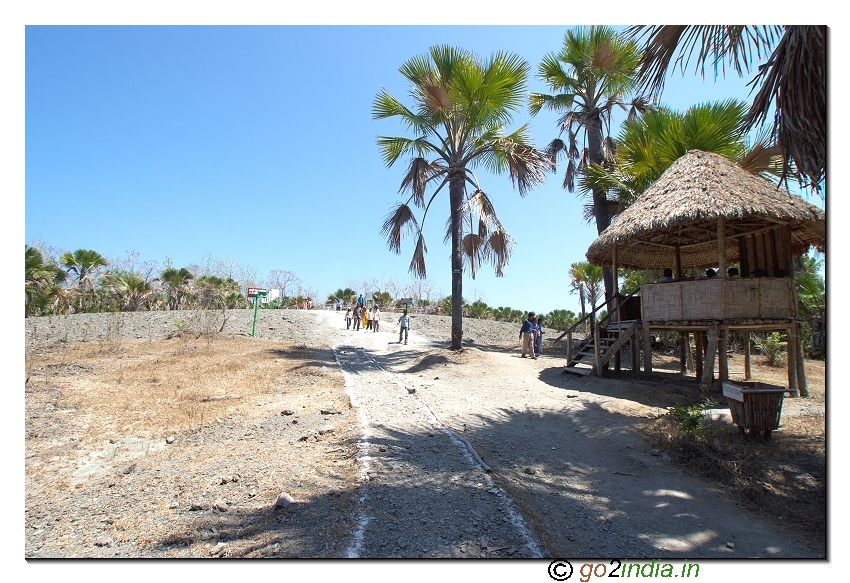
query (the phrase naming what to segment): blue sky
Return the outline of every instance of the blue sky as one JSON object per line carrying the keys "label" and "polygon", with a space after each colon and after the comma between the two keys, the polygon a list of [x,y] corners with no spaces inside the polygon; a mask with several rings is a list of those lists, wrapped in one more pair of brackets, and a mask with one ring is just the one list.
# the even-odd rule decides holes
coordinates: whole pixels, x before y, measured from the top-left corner
{"label": "blue sky", "polygon": [[[382,87],[407,103],[407,85],[397,69],[404,61],[438,43],[461,46],[483,56],[502,50],[520,54],[535,71],[544,54],[560,49],[566,26],[31,26],[26,29],[26,243],[40,242],[60,250],[93,249],[115,262],[132,255],[162,267],[169,258],[177,268],[222,261],[242,266],[261,286],[272,269],[293,271],[321,300],[341,286],[362,290],[368,282],[406,284],[413,240],[404,242],[400,256],[390,253],[378,229],[396,200],[404,165],[386,168],[379,155],[375,135],[406,135],[396,122],[371,120],[371,102]],[[465,274],[464,298],[526,310],[578,309],[577,297],[568,293],[568,266],[581,259],[597,233],[581,219],[583,200],[561,188],[562,171],[521,199],[507,177],[477,172],[517,248],[502,278],[496,278],[490,269],[482,269],[475,280]],[[688,75],[672,77],[662,99],[676,109],[715,99],[748,98],[747,78]],[[449,246],[442,243],[448,200],[442,193],[426,224],[428,278],[436,296],[450,294]],[[532,119],[524,110],[515,116],[515,127],[530,120],[535,142],[542,147],[557,135],[554,115],[545,112]],[[529,90],[548,92],[544,84],[532,76]]]}

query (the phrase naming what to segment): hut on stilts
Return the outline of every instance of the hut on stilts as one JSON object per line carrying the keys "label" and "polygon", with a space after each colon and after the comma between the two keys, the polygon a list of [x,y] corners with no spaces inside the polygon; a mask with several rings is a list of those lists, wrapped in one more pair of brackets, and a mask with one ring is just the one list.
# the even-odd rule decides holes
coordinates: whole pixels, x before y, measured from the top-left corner
{"label": "hut on stilts", "polygon": [[[694,150],[679,159],[590,245],[586,255],[591,264],[612,266],[616,282],[618,268],[661,270],[671,267],[675,277],[673,282],[643,285],[636,296],[626,301],[619,294],[609,303],[609,327],[624,337],[608,339],[607,346],[597,330],[594,349],[578,352],[593,355],[588,368],[569,356],[566,371],[601,374],[601,364],[631,342],[633,370],[639,370],[638,347],[642,343],[644,371],[652,372],[651,333],[670,330],[680,333],[680,372],[686,376],[690,334],[696,343],[695,373],[703,385],[712,384],[716,354],[720,380],[728,380],[727,344],[731,334],[776,331],[787,333],[788,388],[796,395],[807,394],[793,262],[812,247],[825,251],[825,211],[746,171],[720,155]],[[686,269],[718,268],[718,277],[710,279],[686,279]],[[745,377],[750,378],[749,342],[745,342]],[[738,264],[739,278],[727,278],[727,266]]]}

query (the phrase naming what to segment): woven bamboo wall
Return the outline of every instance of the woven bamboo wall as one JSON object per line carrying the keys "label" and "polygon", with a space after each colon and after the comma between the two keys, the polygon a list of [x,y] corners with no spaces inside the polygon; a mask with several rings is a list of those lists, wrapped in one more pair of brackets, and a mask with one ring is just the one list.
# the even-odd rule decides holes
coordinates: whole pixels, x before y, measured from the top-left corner
{"label": "woven bamboo wall", "polygon": [[641,315],[644,320],[655,321],[750,319],[789,319],[797,316],[793,293],[793,279],[788,278],[732,279],[721,279],[679,282],[664,284],[647,284],[641,288]]}

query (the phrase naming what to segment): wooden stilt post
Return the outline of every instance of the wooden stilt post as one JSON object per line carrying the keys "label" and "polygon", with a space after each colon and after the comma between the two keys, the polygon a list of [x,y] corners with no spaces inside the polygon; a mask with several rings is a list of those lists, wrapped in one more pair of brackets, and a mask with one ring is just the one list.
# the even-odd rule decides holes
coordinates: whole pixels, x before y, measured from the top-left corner
{"label": "wooden stilt post", "polygon": [[643,338],[644,364],[644,372],[648,375],[652,373],[651,339],[648,326],[644,325],[643,328]]}
{"label": "wooden stilt post", "polygon": [[683,377],[687,376],[687,356],[686,352],[687,348],[686,334],[682,332],[679,332],[679,339],[680,361],[680,373]]}
{"label": "wooden stilt post", "polygon": [[640,372],[640,366],[638,350],[639,342],[638,343],[639,332],[637,326],[633,332],[630,341],[630,349],[632,361],[632,374]]}
{"label": "wooden stilt post", "polygon": [[600,343],[601,339],[600,337],[599,326],[595,324],[595,320],[593,320],[594,325],[593,329],[594,339],[594,352],[596,372],[598,377],[603,377],[603,373],[601,364],[600,351]]}
{"label": "wooden stilt post", "polygon": [[696,355],[695,368],[696,378],[701,378],[703,372],[704,358],[704,339],[702,331],[694,331],[695,341],[695,349]]}
{"label": "wooden stilt post", "polygon": [[751,333],[752,332],[748,331],[743,332],[744,342],[744,354],[745,358],[744,369],[745,380],[752,380],[751,359]]}
{"label": "wooden stilt post", "polygon": [[786,345],[788,379],[789,389],[793,397],[798,397],[800,393],[798,389],[797,382],[796,347],[797,340],[796,337],[796,327],[793,323],[786,331],[787,335],[787,347]]}
{"label": "wooden stilt post", "polygon": [[572,359],[572,332],[570,331],[571,332],[567,332],[567,360],[566,362],[568,366]]}
{"label": "wooden stilt post", "polygon": [[715,353],[717,352],[718,328],[715,324],[709,330],[708,335],[707,348],[704,367],[702,372],[701,383],[701,387],[705,390],[710,389],[713,379]]}
{"label": "wooden stilt post", "polygon": [[799,393],[802,397],[808,397],[810,396],[808,388],[805,370],[805,363],[803,354],[802,325],[796,322],[795,326],[796,346],[797,386]]}
{"label": "wooden stilt post", "polygon": [[690,339],[690,333],[686,331],[684,333],[686,352],[687,372],[693,372],[695,371],[693,355],[692,354]]}
{"label": "wooden stilt post", "polygon": [[729,331],[726,327],[720,329],[718,353],[719,359],[719,368],[718,375],[721,382],[728,380],[729,376],[728,371],[728,357],[727,352]]}

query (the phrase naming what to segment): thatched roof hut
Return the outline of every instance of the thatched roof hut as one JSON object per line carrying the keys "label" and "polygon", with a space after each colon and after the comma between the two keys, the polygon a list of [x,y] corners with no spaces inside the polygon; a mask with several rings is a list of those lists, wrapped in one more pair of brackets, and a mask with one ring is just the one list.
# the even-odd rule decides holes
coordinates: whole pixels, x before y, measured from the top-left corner
{"label": "thatched roof hut", "polygon": [[740,262],[743,251],[742,237],[777,229],[790,230],[790,254],[801,255],[812,246],[825,251],[825,214],[823,210],[783,190],[762,177],[751,174],[720,155],[692,150],[678,160],[592,243],[586,254],[588,260],[597,265],[617,263],[621,267],[640,269],[661,269],[676,265],[681,269],[718,266],[720,237],[724,239],[726,263]]}

